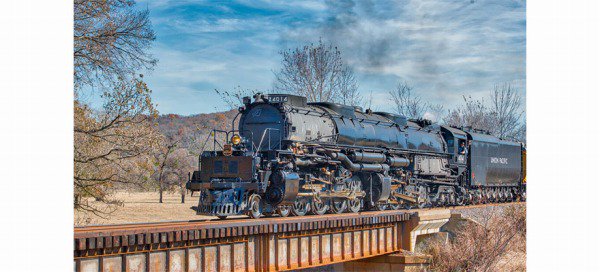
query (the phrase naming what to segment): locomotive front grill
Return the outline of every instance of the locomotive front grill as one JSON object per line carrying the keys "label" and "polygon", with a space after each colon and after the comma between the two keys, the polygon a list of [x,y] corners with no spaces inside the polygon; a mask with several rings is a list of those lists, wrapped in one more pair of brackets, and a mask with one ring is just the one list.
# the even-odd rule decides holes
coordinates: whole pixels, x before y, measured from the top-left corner
{"label": "locomotive front grill", "polygon": [[241,210],[241,206],[233,203],[221,204],[214,204],[207,203],[199,205],[197,212],[198,215],[224,216],[235,215],[239,215]]}

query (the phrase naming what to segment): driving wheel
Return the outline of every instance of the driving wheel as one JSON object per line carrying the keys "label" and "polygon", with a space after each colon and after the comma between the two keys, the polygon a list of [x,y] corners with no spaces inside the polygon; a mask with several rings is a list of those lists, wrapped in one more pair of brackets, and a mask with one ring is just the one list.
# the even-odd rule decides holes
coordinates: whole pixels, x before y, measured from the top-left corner
{"label": "driving wheel", "polygon": [[285,206],[285,205],[283,206],[278,206],[276,213],[281,217],[285,217],[289,216],[291,210],[289,206]]}
{"label": "driving wheel", "polygon": [[331,204],[331,209],[332,213],[340,214],[346,211],[347,207],[347,203],[345,199],[332,199]]}
{"label": "driving wheel", "polygon": [[360,211],[361,207],[361,199],[357,198],[355,198],[347,201],[348,203],[348,208],[351,212],[356,213],[357,213]]}
{"label": "driving wheel", "polygon": [[259,195],[255,194],[254,194],[250,196],[249,201],[249,205],[250,209],[249,212],[250,217],[256,219],[260,218],[262,214],[261,199]]}
{"label": "driving wheel", "polygon": [[304,198],[299,198],[293,204],[291,212],[296,216],[303,216],[307,214],[309,212],[310,208],[310,203]]}
{"label": "driving wheel", "polygon": [[311,212],[316,215],[323,215],[329,210],[329,206],[324,200],[320,199],[318,200],[313,200],[312,203]]}

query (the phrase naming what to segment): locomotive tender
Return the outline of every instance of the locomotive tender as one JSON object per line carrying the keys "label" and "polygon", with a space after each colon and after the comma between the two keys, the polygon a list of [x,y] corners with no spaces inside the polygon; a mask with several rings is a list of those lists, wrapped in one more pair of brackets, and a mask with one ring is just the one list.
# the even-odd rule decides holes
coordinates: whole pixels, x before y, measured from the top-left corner
{"label": "locomotive tender", "polygon": [[199,160],[199,169],[193,173],[187,185],[188,189],[201,192],[197,213],[224,218],[231,215],[247,214],[258,219],[262,214],[296,215],[352,212],[419,207],[514,201],[525,198],[525,149],[523,145],[471,130],[433,124],[427,120],[409,120],[404,116],[383,112],[363,111],[360,107],[324,102],[308,103],[305,97],[286,94],[256,94],[252,102],[249,96],[243,99],[244,105],[232,123],[239,117],[238,130],[212,132],[225,134],[226,143],[220,146],[214,134],[214,151],[204,151]]}

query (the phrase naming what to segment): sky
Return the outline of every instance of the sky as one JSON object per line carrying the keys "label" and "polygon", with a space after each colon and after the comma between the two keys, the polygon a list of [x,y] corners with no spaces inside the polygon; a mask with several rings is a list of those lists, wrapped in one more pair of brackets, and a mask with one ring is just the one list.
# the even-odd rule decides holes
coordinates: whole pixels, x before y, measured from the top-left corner
{"label": "sky", "polygon": [[153,98],[161,114],[171,113],[188,115],[226,110],[227,106],[220,101],[214,90],[231,90],[237,87],[267,92],[273,88],[274,74],[280,67],[280,51],[310,43],[316,43],[320,40],[338,46],[345,61],[354,68],[360,91],[363,96],[372,96],[372,109],[392,111],[389,93],[400,82],[408,82],[425,101],[450,109],[461,103],[463,94],[477,98],[487,97],[494,84],[509,82],[525,95],[526,28],[525,1],[500,0],[362,1],[274,1],[270,0],[210,1],[151,0],[138,2],[138,8],[148,8],[157,39],[150,51],[159,62],[152,71],[145,71],[145,78],[153,93]]}

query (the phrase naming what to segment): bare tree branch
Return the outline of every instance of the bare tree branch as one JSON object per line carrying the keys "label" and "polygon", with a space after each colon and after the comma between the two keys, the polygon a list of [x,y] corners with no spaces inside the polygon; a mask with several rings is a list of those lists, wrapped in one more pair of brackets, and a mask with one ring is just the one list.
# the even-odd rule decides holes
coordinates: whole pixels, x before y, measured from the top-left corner
{"label": "bare tree branch", "polygon": [[157,62],[147,50],[155,39],[150,20],[148,10],[135,10],[135,0],[109,0],[103,1],[75,0],[74,5],[74,68],[75,90],[80,91],[83,86],[97,84],[102,85],[114,83],[121,77],[126,77],[140,69],[151,69]]}
{"label": "bare tree branch", "polygon": [[425,102],[423,102],[420,96],[416,95],[413,91],[413,87],[406,82],[400,82],[397,86],[395,90],[389,92],[390,95],[395,106],[396,113],[407,117],[413,119],[423,118],[426,111],[427,111],[430,105]]}
{"label": "bare tree branch", "polygon": [[320,40],[318,44],[312,44],[292,49],[281,51],[282,61],[281,67],[279,71],[275,73],[275,77],[274,92],[283,92],[307,97],[309,102],[335,102],[350,105],[361,105],[362,99],[358,91],[358,86],[352,68],[345,64],[338,48],[330,44],[326,45]]}
{"label": "bare tree branch", "polygon": [[463,97],[464,104],[451,111],[444,120],[446,124],[459,127],[470,127],[488,132],[493,135],[502,138],[517,140],[522,142],[526,141],[525,130],[526,132],[525,111],[523,105],[523,98],[513,86],[508,83],[494,85],[496,86],[490,91],[490,103],[486,103],[484,99],[476,100],[469,96]]}
{"label": "bare tree branch", "polygon": [[93,205],[89,199],[110,206],[118,202],[108,197],[110,189],[125,185],[139,185],[149,180],[149,175],[147,171],[150,167],[149,155],[158,145],[158,133],[153,121],[157,114],[151,102],[150,97],[151,92],[139,77],[131,81],[120,82],[111,92],[107,92],[105,98],[105,104],[102,110],[97,112],[75,100],[74,131],[74,178],[75,208],[87,212],[94,210],[93,214],[100,214],[113,211],[113,208],[100,208],[100,205]]}

